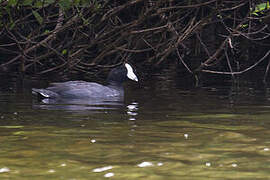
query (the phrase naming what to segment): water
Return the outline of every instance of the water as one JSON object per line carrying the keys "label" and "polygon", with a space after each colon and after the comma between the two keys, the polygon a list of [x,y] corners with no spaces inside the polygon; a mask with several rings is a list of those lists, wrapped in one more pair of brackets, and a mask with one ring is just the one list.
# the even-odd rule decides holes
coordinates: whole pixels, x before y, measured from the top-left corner
{"label": "water", "polygon": [[196,88],[183,88],[176,79],[165,79],[161,76],[156,76],[150,80],[144,81],[140,85],[129,83],[126,88],[126,96],[124,102],[115,101],[109,102],[95,102],[90,104],[77,102],[58,104],[52,103],[48,104],[35,101],[28,91],[16,92],[16,88],[8,87],[0,90],[0,179],[24,180],[33,179],[44,180],[51,179],[62,180],[107,179],[149,179],[157,180],[170,179],[194,179],[198,180],[209,179],[270,179],[270,105],[270,98],[269,87],[257,87],[253,84],[243,83],[239,85],[218,87],[212,86]]}

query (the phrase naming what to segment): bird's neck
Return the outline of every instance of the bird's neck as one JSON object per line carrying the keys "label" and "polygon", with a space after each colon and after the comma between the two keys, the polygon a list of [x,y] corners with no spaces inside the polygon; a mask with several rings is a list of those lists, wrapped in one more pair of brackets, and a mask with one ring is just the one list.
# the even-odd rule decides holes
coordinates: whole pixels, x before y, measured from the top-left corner
{"label": "bird's neck", "polygon": [[123,89],[123,83],[121,83],[114,81],[109,81],[108,84],[109,87],[116,89]]}

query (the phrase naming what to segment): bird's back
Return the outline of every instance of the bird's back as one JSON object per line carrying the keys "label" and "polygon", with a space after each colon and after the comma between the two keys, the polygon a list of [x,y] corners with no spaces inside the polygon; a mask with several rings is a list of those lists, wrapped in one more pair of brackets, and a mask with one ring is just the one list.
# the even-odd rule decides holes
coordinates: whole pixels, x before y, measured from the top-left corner
{"label": "bird's back", "polygon": [[66,81],[68,82],[58,83],[54,83],[50,84],[51,86],[45,89],[33,89],[33,93],[36,93],[40,95],[44,98],[101,98],[108,97],[123,96],[124,92],[122,87],[118,88],[111,87],[109,86],[105,86],[97,83],[81,81]]}

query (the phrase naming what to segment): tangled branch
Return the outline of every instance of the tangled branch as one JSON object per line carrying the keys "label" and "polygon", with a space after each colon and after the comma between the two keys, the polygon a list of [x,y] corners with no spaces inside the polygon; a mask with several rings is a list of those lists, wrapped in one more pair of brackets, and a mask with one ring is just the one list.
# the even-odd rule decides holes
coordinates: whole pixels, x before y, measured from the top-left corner
{"label": "tangled branch", "polygon": [[[204,72],[211,73],[237,75],[252,69],[263,61],[269,54],[269,38],[270,34],[268,25],[269,17],[269,9],[256,10],[256,6],[259,2],[242,0],[234,1],[224,1],[210,0],[202,2],[179,1],[173,0],[168,1],[136,0],[131,0],[126,2],[112,1],[96,1],[86,7],[80,4],[65,9],[57,2],[37,7],[17,4],[18,7],[8,12],[6,0],[1,2],[2,19],[0,23],[0,67],[7,67],[12,70],[16,69],[24,73],[33,73],[42,74],[60,72],[86,72],[95,67],[110,67],[127,60],[137,64],[149,63],[156,66],[161,66],[166,63],[176,62],[183,65],[187,72],[192,73]],[[258,57],[262,54],[266,54],[263,58],[252,60],[247,59],[248,56]],[[270,65],[268,63],[266,73],[267,74]],[[200,57],[199,61],[195,57]]]}

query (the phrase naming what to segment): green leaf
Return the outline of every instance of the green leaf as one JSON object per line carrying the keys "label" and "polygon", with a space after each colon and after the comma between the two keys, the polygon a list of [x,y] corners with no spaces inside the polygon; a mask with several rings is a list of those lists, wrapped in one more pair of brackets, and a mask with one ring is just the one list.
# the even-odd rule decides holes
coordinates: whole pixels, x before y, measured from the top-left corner
{"label": "green leaf", "polygon": [[77,6],[80,4],[80,0],[74,0],[73,3],[76,7]]}
{"label": "green leaf", "polygon": [[65,50],[62,50],[62,55],[68,54],[67,53],[67,49],[63,49]]}
{"label": "green leaf", "polygon": [[9,6],[15,6],[17,4],[17,0],[9,0],[8,3]]}
{"label": "green leaf", "polygon": [[33,0],[24,0],[23,3],[24,6],[31,6],[33,2]]}
{"label": "green leaf", "polygon": [[267,9],[267,3],[260,3],[262,4],[258,4],[255,8],[255,12],[259,12],[264,10]]}
{"label": "green leaf", "polygon": [[46,29],[44,32],[44,34],[47,34],[51,32],[50,30]]}
{"label": "green leaf", "polygon": [[259,14],[255,12],[251,13],[256,16],[259,16]]}
{"label": "green leaf", "polygon": [[55,3],[55,0],[45,0],[41,1],[36,1],[34,6],[33,7],[37,8],[41,8],[46,7],[51,4]]}
{"label": "green leaf", "polygon": [[51,4],[55,3],[55,0],[45,0],[45,4]]}
{"label": "green leaf", "polygon": [[60,0],[59,2],[59,6],[62,8],[60,9],[67,10],[71,7],[71,1],[67,0]]}
{"label": "green leaf", "polygon": [[43,21],[43,19],[37,11],[33,10],[32,11],[32,12],[39,24],[41,25]]}
{"label": "green leaf", "polygon": [[248,24],[245,24],[241,25],[241,28],[245,28],[248,27]]}
{"label": "green leaf", "polygon": [[83,7],[88,7],[92,6],[93,2],[95,7],[96,1],[86,0],[80,0],[80,5]]}
{"label": "green leaf", "polygon": [[255,10],[250,13],[257,16],[258,14],[256,13],[261,13],[265,10],[266,10],[270,9],[270,7],[269,2],[265,2],[267,3],[262,3],[258,4],[255,6]]}

